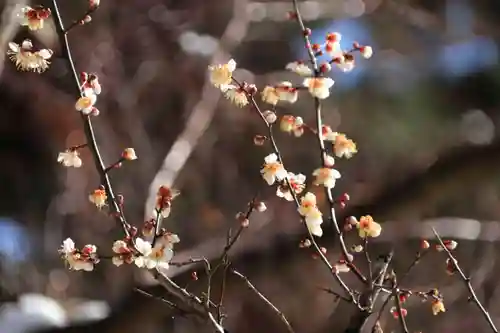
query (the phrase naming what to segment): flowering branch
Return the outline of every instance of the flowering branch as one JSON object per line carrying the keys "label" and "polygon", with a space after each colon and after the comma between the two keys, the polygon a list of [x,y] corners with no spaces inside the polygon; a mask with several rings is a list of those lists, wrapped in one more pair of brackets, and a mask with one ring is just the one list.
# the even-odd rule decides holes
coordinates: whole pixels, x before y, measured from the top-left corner
{"label": "flowering branch", "polygon": [[448,265],[452,266],[452,272],[458,272],[459,276],[466,286],[470,296],[469,299],[470,301],[474,302],[483,315],[489,326],[493,332],[498,333],[498,329],[492,320],[490,315],[486,309],[479,300],[477,296],[475,291],[472,286],[470,277],[467,277],[462,269],[458,263],[458,260],[454,257],[449,248],[442,239],[433,227],[432,230],[440,245],[446,254],[448,258]]}
{"label": "flowering branch", "polygon": [[[434,315],[445,311],[442,294],[436,289],[424,292],[401,288],[401,283],[427,252],[431,244],[424,240],[415,259],[397,281],[395,273],[390,268],[394,251],[373,261],[368,250],[369,239],[380,236],[382,227],[369,215],[349,218],[342,227],[336,219],[336,206],[344,207],[349,199],[347,193],[335,200],[332,191],[341,175],[334,167],[334,156],[349,158],[357,152],[356,144],[343,134],[335,132],[322,121],[322,100],[329,97],[334,81],[326,75],[334,65],[346,73],[354,68],[354,52],[358,52],[366,59],[373,55],[370,47],[354,43],[351,50],[345,51],[340,48],[340,34],[329,32],[323,45],[310,43],[312,31],[305,26],[296,0],[292,0],[294,12],[289,16],[298,22],[308,54],[307,66],[302,60],[287,64],[286,69],[305,77],[301,86],[285,81],[273,86],[266,86],[261,92],[262,101],[273,106],[268,110],[263,110],[256,101],[257,89],[255,85],[239,81],[232,76],[237,64],[233,59],[226,64],[209,66],[211,83],[221,91],[225,97],[240,107],[249,106],[259,116],[267,130],[267,136],[256,135],[253,142],[260,147],[269,142],[272,153],[265,157],[263,166],[260,172],[263,179],[270,186],[276,185],[276,196],[293,203],[309,236],[299,244],[302,249],[312,247],[314,254],[330,272],[346,295],[341,295],[328,288],[321,288],[358,309],[344,333],[358,333],[373,312],[374,305],[381,293],[389,295],[380,310],[373,331],[381,331],[379,319],[389,301],[395,301],[390,313],[399,320],[403,331],[407,333],[405,301],[413,294],[425,301],[431,300],[431,308]],[[64,58],[74,80],[75,108],[80,114],[87,142],[67,149],[58,156],[57,161],[67,167],[79,167],[83,164],[78,151],[86,146],[90,152],[102,185],[90,194],[89,199],[100,211],[105,208],[123,230],[124,238],[114,242],[112,247],[113,255],[98,254],[96,245],[88,244],[78,249],[70,238],[66,239],[59,251],[70,269],[91,271],[99,261],[110,259],[115,266],[132,263],[150,272],[174,301],[168,300],[136,288],[141,294],[160,300],[181,315],[193,314],[207,321],[216,332],[227,333],[223,325],[223,305],[229,273],[236,275],[267,305],[277,314],[290,333],[295,332],[282,312],[251,283],[247,277],[232,268],[229,253],[250,223],[250,217],[255,211],[262,212],[267,208],[255,195],[249,203],[246,212],[239,212],[236,218],[239,224],[235,234],[229,229],[226,243],[219,256],[213,263],[203,257],[182,262],[173,262],[175,244],[180,241],[178,236],[168,231],[164,223],[170,214],[173,200],[179,195],[178,191],[164,185],[158,189],[155,207],[151,218],[144,223],[140,231],[127,222],[124,215],[124,197],[114,194],[108,173],[125,162],[138,159],[133,148],[126,148],[115,162],[105,167],[94,132],[91,119],[100,113],[94,105],[101,90],[96,74],[76,73],[67,35],[74,27],[90,22],[92,13],[98,8],[99,0],[89,0],[89,6],[82,19],[74,22],[65,29],[56,0],[52,0],[51,9],[24,7],[22,11],[23,24],[31,30],[43,29],[43,21],[53,14]],[[315,134],[320,154],[321,166],[313,172],[312,185],[323,186],[328,205],[328,217],[340,245],[341,258],[333,265],[327,257],[325,248],[320,246],[316,239],[323,235],[323,216],[314,193],[306,191],[306,175],[288,172],[275,138],[276,107],[279,102],[296,103],[299,91],[309,91],[314,103],[315,126],[306,125],[301,117],[282,115],[279,129],[300,138],[306,130]],[[8,55],[19,70],[42,73],[49,67],[52,51],[47,49],[35,51],[31,40],[24,40],[21,44],[9,43]],[[171,266],[183,266],[203,263],[207,279],[203,292],[198,296],[175,283],[165,272]],[[448,257],[447,268],[449,273],[458,272],[467,287],[471,300],[479,307],[494,333],[498,332],[487,311],[479,301],[469,281],[451,253],[457,246],[456,241],[443,241],[433,228],[438,243],[435,250],[445,251]],[[360,292],[348,286],[340,275],[351,271],[364,286]],[[355,228],[363,244],[354,244],[349,252],[343,235]],[[213,301],[214,274],[223,269],[218,302]],[[354,253],[362,253],[367,263],[367,276],[354,265]],[[317,57],[327,52],[331,59],[320,64]],[[197,281],[196,271],[192,271],[192,278]],[[332,149],[326,146],[331,141]]]}
{"label": "flowering branch", "polygon": [[[92,124],[91,118],[82,113],[81,112],[81,117],[83,124],[85,135],[87,139],[87,144],[92,154],[96,169],[98,172],[103,186],[106,193],[107,200],[110,208],[117,221],[121,226],[126,236],[130,237],[130,226],[127,222],[116,199],[109,177],[106,172],[105,166],[99,150]],[[52,0],[51,7],[59,40],[62,50],[62,55],[66,62],[74,81],[74,94],[80,97],[85,97],[83,90],[81,87],[79,77],[76,71],[72,57],[67,36],[58,6],[57,0]]]}

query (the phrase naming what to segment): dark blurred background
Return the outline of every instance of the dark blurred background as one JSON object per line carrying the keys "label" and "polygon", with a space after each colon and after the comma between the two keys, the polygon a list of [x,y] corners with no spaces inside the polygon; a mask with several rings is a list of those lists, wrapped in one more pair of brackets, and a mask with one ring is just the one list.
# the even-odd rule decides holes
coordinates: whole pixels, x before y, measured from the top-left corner
{"label": "dark blurred background", "polygon": [[[270,209],[255,217],[234,252],[234,262],[288,317],[298,332],[336,332],[336,321],[345,317],[332,298],[316,286],[337,288],[322,265],[298,246],[303,231],[292,204],[279,200],[257,173],[269,149],[253,146],[252,136],[265,133],[265,129],[252,111],[231,106],[206,80],[206,66],[234,58],[239,66],[234,76],[261,86],[283,80],[300,83],[300,77],[284,71],[285,64],[306,56],[297,24],[286,20],[292,1],[210,0],[154,0],[116,1],[103,0],[91,23],[71,30],[69,37],[77,70],[97,73],[104,90],[96,104],[102,114],[93,122],[106,164],[114,162],[124,147],[134,147],[140,158],[111,173],[115,190],[125,196],[127,220],[139,226],[151,211],[151,201],[159,185],[173,185],[183,193],[175,202],[167,227],[181,237],[177,250],[179,260],[193,256],[213,257],[224,247],[224,233],[257,190]],[[331,97],[324,104],[324,122],[358,142],[359,153],[352,159],[336,162],[343,176],[336,188],[338,195],[347,191],[351,198],[348,207],[339,213],[339,220],[349,215],[371,214],[384,226],[383,236],[371,247],[376,255],[396,246],[395,271],[402,270],[412,261],[421,237],[429,237],[431,224],[444,236],[459,241],[457,256],[495,321],[500,323],[498,278],[500,271],[497,240],[500,235],[499,175],[500,69],[499,61],[500,1],[488,0],[314,0],[301,2],[301,12],[319,43],[329,31],[341,32],[346,49],[354,40],[374,47],[373,59],[359,61],[353,73],[331,72],[336,83]],[[50,69],[42,75],[19,73],[7,59],[0,67],[0,189],[0,240],[1,264],[0,283],[5,308],[12,307],[18,296],[27,293],[43,294],[58,301],[64,324],[79,317],[109,319],[60,332],[201,332],[199,327],[188,327],[184,319],[170,320],[169,310],[159,302],[132,291],[134,286],[152,284],[134,268],[101,263],[93,273],[68,272],[56,251],[65,237],[71,237],[80,245],[91,243],[110,253],[112,241],[121,237],[120,229],[87,201],[88,192],[100,184],[89,153],[82,151],[84,167],[70,170],[55,163],[59,151],[85,142],[79,115],[74,109],[72,82],[62,57],[52,21],[41,31],[32,34],[12,23],[12,9],[23,2],[3,0],[0,36],[4,52],[7,42],[31,38],[36,47],[47,47],[56,51]],[[436,254],[420,264],[405,287],[426,290],[435,286],[442,290],[448,311],[434,318],[427,303],[408,302],[408,323],[412,331],[435,332],[485,332],[489,331],[478,310],[467,302],[467,291],[458,279],[445,274],[444,258]],[[230,278],[226,303],[230,332],[281,332],[285,328],[239,280]],[[319,164],[315,138],[310,134],[298,139],[279,133],[277,137],[288,170],[308,174]],[[311,123],[315,120],[311,101],[305,93],[295,105],[277,108],[278,115],[293,114]],[[81,16],[87,5],[85,0],[60,1],[61,12],[67,24]],[[200,292],[203,282],[189,282],[190,272],[171,269],[179,284]],[[24,319],[10,321],[0,319],[0,333],[23,332]],[[333,262],[339,257],[330,231],[320,242]],[[389,314],[381,318],[388,332],[398,327]],[[106,301],[107,307],[89,300]],[[95,312],[79,309],[86,304]]]}

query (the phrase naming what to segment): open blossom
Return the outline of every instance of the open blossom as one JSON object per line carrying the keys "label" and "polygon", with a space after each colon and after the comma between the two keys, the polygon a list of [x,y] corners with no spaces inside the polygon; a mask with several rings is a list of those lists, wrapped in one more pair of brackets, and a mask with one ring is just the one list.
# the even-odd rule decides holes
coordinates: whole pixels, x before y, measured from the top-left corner
{"label": "open blossom", "polygon": [[298,98],[298,93],[297,89],[293,87],[292,83],[288,81],[283,81],[278,84],[275,86],[280,101],[285,101],[292,104],[296,102]]}
{"label": "open blossom", "polygon": [[50,9],[41,7],[41,6],[34,8],[28,6],[24,6],[19,8],[19,12],[16,14],[18,18],[21,25],[26,26],[31,30],[34,31],[42,29],[44,25],[44,21],[50,17],[51,13]]}
{"label": "open blossom", "polygon": [[153,247],[152,248],[152,244],[140,238],[136,238],[136,250],[142,255],[135,258],[134,262],[138,267],[143,268],[151,269],[156,268],[163,268],[168,269],[169,263],[173,256],[173,250],[169,248],[160,242]]}
{"label": "open blossom", "polygon": [[62,164],[63,166],[68,167],[73,167],[78,168],[82,166],[82,161],[77,150],[73,149],[69,149],[67,150],[59,153],[57,160],[57,162]]}
{"label": "open blossom", "polygon": [[341,70],[344,72],[349,72],[353,70],[355,66],[355,59],[353,55],[348,53],[345,53],[333,59],[333,63]]}
{"label": "open blossom", "polygon": [[225,97],[237,106],[239,107],[243,107],[249,104],[249,99],[248,99],[246,91],[242,88],[234,85],[226,85],[223,90],[222,90]]}
{"label": "open blossom", "polygon": [[21,44],[21,45],[11,42],[8,45],[9,49],[7,50],[7,54],[10,60],[15,63],[17,69],[23,71],[30,71],[38,73],[42,73],[48,69],[50,62],[48,61],[52,56],[53,52],[48,49],[42,49],[38,51],[32,51],[33,47],[32,43],[29,39],[25,39]]}
{"label": "open blossom", "polygon": [[122,153],[122,158],[129,161],[138,159],[134,149],[132,148],[126,148]]}
{"label": "open blossom", "polygon": [[306,78],[303,83],[304,86],[307,87],[311,95],[319,99],[326,99],[330,94],[330,88],[333,86],[334,82],[331,78],[323,78]]}
{"label": "open blossom", "polygon": [[290,115],[286,115],[281,118],[280,125],[280,129],[285,132],[289,133],[293,133],[295,137],[299,137],[303,135],[304,131],[304,123],[302,118],[300,117],[295,117]]}
{"label": "open blossom", "polygon": [[287,177],[290,187],[288,185],[285,181],[277,187],[276,196],[283,198],[288,201],[292,201],[294,200],[291,190],[296,194],[300,194],[305,188],[306,175],[301,174],[295,174],[288,171]]}
{"label": "open blossom", "polygon": [[357,153],[357,148],[355,142],[347,138],[345,134],[337,133],[336,133],[333,145],[333,149],[337,157],[344,157],[349,158],[356,153]]}
{"label": "open blossom", "polygon": [[374,238],[379,236],[381,232],[382,229],[380,224],[374,221],[372,217],[369,215],[365,216],[362,216],[357,224],[358,232],[360,237],[363,238],[372,237]]}
{"label": "open blossom", "polygon": [[265,157],[265,163],[263,167],[260,172],[263,178],[269,185],[273,185],[276,180],[280,181],[284,179],[287,175],[287,173],[282,164],[278,160],[278,156],[274,153],[273,153]]}
{"label": "open blossom", "polygon": [[94,264],[98,262],[97,254],[97,246],[90,244],[86,245],[79,251],[75,246],[75,244],[71,238],[66,238],[68,239],[64,240],[59,252],[71,270],[77,270],[92,271],[94,267]]}
{"label": "open blossom", "polygon": [[208,67],[210,74],[210,81],[215,87],[223,89],[224,88],[231,83],[232,79],[232,74],[236,68],[236,62],[232,59],[225,64],[211,65]]}
{"label": "open blossom", "polygon": [[313,70],[303,63],[303,62],[296,61],[290,63],[286,65],[286,69],[291,71],[299,75],[304,76],[311,76],[314,74]]}
{"label": "open blossom", "polygon": [[304,217],[306,225],[311,233],[316,236],[321,237],[323,233],[321,226],[323,222],[322,215],[321,211],[317,208],[316,196],[312,193],[308,191],[301,199],[300,205],[298,209],[299,214]]}
{"label": "open blossom", "polygon": [[134,259],[133,251],[132,249],[128,247],[128,245],[125,241],[121,240],[118,240],[113,243],[112,251],[116,254],[112,257],[112,263],[116,266],[120,266],[125,263],[129,264],[133,262],[135,258]]}
{"label": "open blossom", "polygon": [[329,168],[320,168],[318,169],[317,169],[313,172],[313,176],[315,176],[314,184],[317,185],[322,185],[329,189],[331,189],[335,187],[336,180],[340,178],[341,176],[339,171],[335,169]]}
{"label": "open blossom", "polygon": [[326,54],[333,59],[336,59],[341,57],[345,54],[341,47],[339,42],[340,40],[341,39],[337,40],[327,41],[324,48]]}
{"label": "open blossom", "polygon": [[101,188],[94,190],[89,196],[89,200],[94,204],[95,204],[97,208],[101,208],[105,206],[106,205],[107,195],[105,190]]}
{"label": "open blossom", "polygon": [[180,192],[167,186],[164,185],[159,187],[156,198],[155,210],[155,214],[161,214],[162,218],[166,218],[170,215],[172,202],[180,193]]}
{"label": "open blossom", "polygon": [[441,312],[445,312],[446,310],[444,304],[441,300],[434,300],[432,303],[431,310],[432,308],[433,315],[437,315]]}
{"label": "open blossom", "polygon": [[273,105],[277,105],[280,99],[280,97],[275,87],[271,86],[266,86],[262,91],[261,95],[263,103],[264,102]]}
{"label": "open blossom", "polygon": [[76,110],[81,112],[85,115],[94,114],[92,115],[97,115],[98,113],[97,109],[94,106],[97,100],[97,95],[90,89],[85,89],[83,92],[83,96],[80,97],[75,104],[75,108]]}

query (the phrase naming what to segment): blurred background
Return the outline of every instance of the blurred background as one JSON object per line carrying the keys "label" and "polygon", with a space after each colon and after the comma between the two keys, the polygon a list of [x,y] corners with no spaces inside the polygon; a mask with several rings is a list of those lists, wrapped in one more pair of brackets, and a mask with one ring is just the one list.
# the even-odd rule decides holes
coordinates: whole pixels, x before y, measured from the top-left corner
{"label": "blurred background", "polygon": [[[181,237],[176,256],[180,260],[193,256],[215,257],[222,249],[226,230],[257,191],[269,210],[253,217],[250,227],[234,250],[233,264],[284,312],[298,332],[341,332],[342,322],[351,314],[317,286],[337,288],[319,261],[311,259],[311,253],[298,247],[304,231],[293,205],[277,198],[273,189],[265,185],[258,172],[268,148],[254,146],[252,138],[266,130],[253,112],[230,105],[206,80],[206,66],[234,58],[239,65],[235,77],[262,86],[284,80],[300,83],[300,77],[284,71],[286,63],[306,57],[298,25],[285,19],[292,1],[212,0],[144,0],[115,2],[103,0],[91,23],[70,31],[69,38],[77,70],[97,73],[104,90],[97,104],[102,114],[93,122],[105,163],[114,163],[124,147],[135,147],[139,159],[111,172],[116,193],[124,194],[127,219],[139,226],[151,211],[151,201],[159,185],[173,185],[183,193],[175,202],[167,228]],[[341,32],[346,49],[354,40],[374,47],[373,59],[358,61],[353,73],[331,72],[336,83],[331,97],[324,104],[324,122],[358,142],[359,153],[349,160],[336,161],[342,176],[335,193],[348,192],[352,201],[338,214],[341,221],[345,216],[371,214],[384,226],[383,234],[371,248],[376,256],[395,246],[394,270],[403,272],[418,250],[419,239],[430,236],[430,226],[435,226],[442,236],[458,240],[457,256],[494,321],[500,324],[500,290],[496,287],[500,270],[497,240],[500,235],[500,178],[498,174],[500,159],[500,94],[499,33],[500,1],[488,0],[313,0],[299,3],[314,42],[322,42],[327,32]],[[115,267],[104,261],[92,273],[68,272],[57,252],[62,240],[71,236],[80,247],[90,242],[111,253],[111,243],[123,235],[111,219],[88,203],[88,193],[100,184],[89,153],[82,150],[83,168],[64,168],[56,163],[57,153],[85,141],[79,116],[75,110],[72,83],[51,20],[41,32],[30,33],[12,23],[12,12],[17,4],[41,4],[3,0],[0,32],[2,55],[8,42],[31,38],[35,46],[54,49],[51,68],[42,75],[17,72],[8,59],[0,64],[0,189],[0,285],[1,289],[0,333],[28,332],[29,312],[54,307],[48,318],[29,326],[38,330],[44,322],[63,327],[51,332],[200,332],[201,328],[181,318],[173,318],[166,305],[133,291],[134,286],[153,287],[150,280],[131,267]],[[437,286],[443,293],[448,311],[434,318],[428,305],[417,300],[408,302],[408,324],[412,332],[489,332],[480,312],[467,301],[467,291],[460,280],[445,273],[444,257],[435,253],[418,265],[405,287],[424,291]],[[226,301],[227,323],[230,332],[283,332],[283,324],[236,278],[229,278]],[[298,139],[279,132],[277,139],[288,170],[308,175],[319,164],[315,138],[307,134]],[[295,105],[276,108],[279,115],[292,114],[314,124],[312,102],[306,93]],[[59,1],[65,23],[81,18],[88,5],[84,0]],[[191,272],[171,269],[176,281],[194,292],[201,292],[204,283],[190,281]],[[319,242],[329,250],[328,257],[335,262],[339,255],[331,230]],[[387,332],[397,328],[397,322],[388,313],[381,318]],[[356,237],[347,239],[349,246],[356,245]],[[354,277],[347,275],[348,284],[355,285]]]}

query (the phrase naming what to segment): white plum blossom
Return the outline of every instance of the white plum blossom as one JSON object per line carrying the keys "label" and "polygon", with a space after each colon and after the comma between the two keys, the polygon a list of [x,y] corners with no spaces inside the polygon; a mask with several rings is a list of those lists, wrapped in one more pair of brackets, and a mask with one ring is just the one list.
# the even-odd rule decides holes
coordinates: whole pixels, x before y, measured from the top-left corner
{"label": "white plum blossom", "polygon": [[80,250],[76,249],[74,241],[70,238],[66,238],[68,239],[64,240],[59,252],[68,265],[69,269],[77,271],[80,270],[88,271],[92,271],[97,260],[96,254],[97,250],[97,246],[90,244],[86,245]]}
{"label": "white plum blossom", "polygon": [[269,185],[273,185],[276,180],[280,181],[284,179],[288,175],[282,164],[278,160],[278,156],[274,153],[273,153],[265,157],[265,163],[263,167],[260,172],[263,178]]}
{"label": "white plum blossom", "polygon": [[334,136],[333,147],[334,152],[337,157],[343,157],[348,158],[352,157],[356,152],[357,154],[357,148],[356,143],[352,140],[347,138],[345,134],[335,132]]}
{"label": "white plum blossom", "polygon": [[283,81],[276,85],[276,91],[278,95],[280,101],[284,101],[292,104],[296,102],[298,98],[298,92],[296,88],[294,88],[292,83],[288,81]]}
{"label": "white plum blossom", "polygon": [[7,54],[10,60],[15,64],[17,69],[21,71],[30,71],[38,73],[42,73],[48,69],[50,62],[48,61],[52,56],[53,52],[49,49],[42,49],[38,51],[32,51],[33,47],[32,42],[28,39],[26,39],[19,45],[13,42],[8,42],[8,47]]}
{"label": "white plum blossom", "polygon": [[68,167],[73,167],[78,168],[82,166],[82,161],[77,150],[75,149],[69,149],[67,150],[59,153],[57,160],[57,162],[62,164],[63,166]]}
{"label": "white plum blossom", "polygon": [[132,249],[129,248],[127,243],[122,240],[118,240],[113,243],[112,251],[116,254],[116,255],[112,257],[112,263],[116,266],[120,266],[125,263],[130,263],[136,258],[134,258]]}
{"label": "white plum blossom", "polygon": [[301,194],[305,187],[306,176],[302,174],[295,174],[291,172],[288,172],[287,177],[290,188],[286,182],[277,187],[276,196],[283,198],[288,201],[293,201],[294,199],[291,190],[293,190],[295,194]]}
{"label": "white plum blossom", "polygon": [[301,76],[307,76],[305,77],[311,76],[314,74],[313,70],[303,63],[303,62],[296,61],[294,62],[289,63],[286,65],[286,69],[291,71]]}
{"label": "white plum blossom", "polygon": [[92,89],[85,89],[83,92],[82,96],[79,98],[75,104],[75,109],[78,111],[82,112],[84,115],[95,114],[97,109],[94,106],[97,100],[97,96]]}
{"label": "white plum blossom", "polygon": [[169,262],[173,256],[173,250],[160,242],[153,248],[151,243],[146,241],[141,238],[137,238],[135,245],[138,252],[142,254],[142,255],[135,258],[134,262],[138,267],[143,268],[151,269],[156,268],[160,268],[169,269]]}
{"label": "white plum blossom", "polygon": [[339,171],[335,169],[324,167],[325,168],[320,168],[316,169],[313,173],[313,176],[315,176],[314,184],[317,185],[322,185],[329,189],[331,189],[335,187],[336,181],[338,179],[342,176],[341,175]]}
{"label": "white plum blossom", "polygon": [[225,97],[237,106],[239,107],[243,107],[249,104],[249,102],[246,91],[240,87],[233,85],[227,85],[223,88],[221,88]]}
{"label": "white plum blossom", "polygon": [[330,94],[330,88],[334,85],[334,81],[330,78],[324,78],[321,77],[317,78],[306,78],[303,83],[304,86],[307,87],[311,95],[319,99],[326,99]]}
{"label": "white plum blossom", "polygon": [[42,29],[44,26],[44,21],[50,17],[51,13],[50,9],[40,7],[38,8],[33,8],[29,6],[23,6],[16,9],[16,17],[20,25],[29,27],[27,29],[34,31]]}
{"label": "white plum blossom", "polygon": [[211,65],[208,67],[210,74],[210,81],[214,86],[223,90],[231,83],[232,79],[232,74],[236,68],[236,62],[232,59],[225,64]]}
{"label": "white plum blossom", "polygon": [[320,225],[323,223],[322,214],[317,206],[316,197],[312,192],[307,192],[301,199],[300,205],[298,209],[299,214],[304,217],[305,222],[311,234],[320,237],[323,235],[323,231]]}

